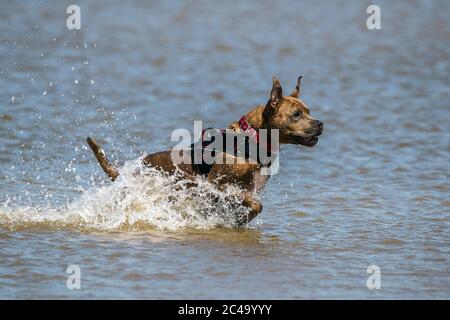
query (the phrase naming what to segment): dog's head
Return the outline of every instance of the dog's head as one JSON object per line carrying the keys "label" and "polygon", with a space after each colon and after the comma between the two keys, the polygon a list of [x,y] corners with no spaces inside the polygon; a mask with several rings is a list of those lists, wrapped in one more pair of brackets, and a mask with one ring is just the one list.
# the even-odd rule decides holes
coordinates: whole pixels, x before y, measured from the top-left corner
{"label": "dog's head", "polygon": [[270,98],[263,112],[263,119],[268,129],[279,129],[279,133],[280,143],[300,144],[305,146],[312,147],[318,142],[318,136],[323,132],[323,123],[311,117],[309,109],[304,102],[299,99],[302,76],[298,78],[296,87],[289,96],[283,96],[282,88],[279,80],[273,76],[273,86],[271,91]]}

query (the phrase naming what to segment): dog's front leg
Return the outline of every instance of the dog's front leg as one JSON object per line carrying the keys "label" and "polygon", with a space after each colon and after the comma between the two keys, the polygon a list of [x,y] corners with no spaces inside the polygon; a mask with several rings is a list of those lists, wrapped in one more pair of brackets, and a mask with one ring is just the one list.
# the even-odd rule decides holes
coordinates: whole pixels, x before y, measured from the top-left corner
{"label": "dog's front leg", "polygon": [[250,222],[253,219],[261,212],[263,207],[260,201],[254,198],[252,194],[250,192],[244,191],[241,193],[242,203],[243,205],[249,209],[249,213],[246,222]]}
{"label": "dog's front leg", "polygon": [[[235,184],[244,190],[239,195],[243,205],[249,209],[249,213],[246,221],[241,221],[238,223],[247,223],[258,215],[262,210],[262,205],[253,195],[251,191],[254,187],[253,181],[255,172],[257,169],[257,164],[246,163],[240,164],[236,163],[236,156],[224,153],[218,155],[216,159],[220,157],[221,162],[213,165],[208,175],[208,180],[216,184],[221,188],[225,187],[228,184]],[[227,162],[227,158],[232,161]]]}
{"label": "dog's front leg", "polygon": [[261,174],[261,170],[259,169],[254,172],[253,178],[250,190],[253,193],[258,194],[262,191],[265,186],[267,182],[270,177],[270,175],[263,175]]}

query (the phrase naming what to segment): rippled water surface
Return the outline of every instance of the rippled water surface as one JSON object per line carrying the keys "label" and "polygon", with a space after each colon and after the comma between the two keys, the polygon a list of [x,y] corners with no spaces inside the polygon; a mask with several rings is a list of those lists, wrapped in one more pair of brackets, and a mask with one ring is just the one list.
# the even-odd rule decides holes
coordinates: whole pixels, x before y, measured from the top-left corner
{"label": "rippled water surface", "polygon": [[[2,1],[0,17],[0,298],[426,298],[450,298],[449,106],[450,102],[450,4],[446,1],[381,1],[382,30],[368,30],[365,24],[368,2],[324,1],[235,1],[156,2],[138,1],[77,1],[82,13],[82,30],[69,31],[65,25],[67,1]],[[193,128],[193,120],[203,120],[206,126],[222,128],[257,104],[266,102],[274,73],[280,78],[286,93],[293,89],[298,74],[304,74],[302,99],[325,124],[325,131],[316,148],[285,146],[282,150],[280,172],[271,179],[262,196],[264,212],[245,228],[234,228],[228,219],[240,208],[209,202],[205,194],[228,195],[203,182],[196,192],[187,190],[169,178],[157,175],[133,177],[134,160],[143,154],[167,149],[172,143],[169,136],[174,128]],[[84,143],[87,135],[94,135],[124,172],[122,179],[111,185]],[[81,270],[81,290],[66,289],[67,266],[78,265]],[[369,290],[366,286],[368,265],[378,265],[381,270],[381,290]]]}

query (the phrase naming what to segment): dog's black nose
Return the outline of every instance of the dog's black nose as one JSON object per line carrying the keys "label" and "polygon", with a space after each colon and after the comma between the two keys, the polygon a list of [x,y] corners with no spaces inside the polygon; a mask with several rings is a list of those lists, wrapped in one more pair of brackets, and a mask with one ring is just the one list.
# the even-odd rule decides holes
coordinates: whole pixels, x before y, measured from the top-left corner
{"label": "dog's black nose", "polygon": [[323,122],[322,122],[318,120],[316,120],[316,124],[317,126],[320,130],[321,132],[323,129]]}

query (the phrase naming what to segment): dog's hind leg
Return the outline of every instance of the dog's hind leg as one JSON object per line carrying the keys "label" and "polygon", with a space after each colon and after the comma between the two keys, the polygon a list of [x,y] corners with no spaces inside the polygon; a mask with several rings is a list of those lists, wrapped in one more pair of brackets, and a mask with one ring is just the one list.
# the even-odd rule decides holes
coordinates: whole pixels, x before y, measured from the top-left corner
{"label": "dog's hind leg", "polygon": [[110,178],[113,182],[119,175],[119,172],[110,162],[107,158],[105,153],[104,151],[98,144],[95,140],[90,137],[87,137],[87,142],[94,154],[100,165],[104,171]]}

